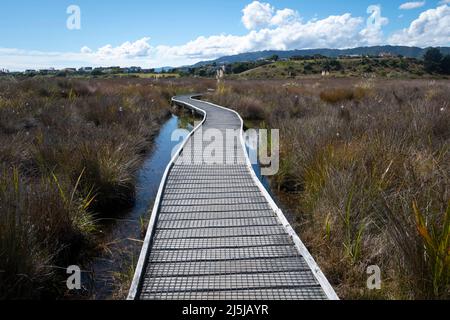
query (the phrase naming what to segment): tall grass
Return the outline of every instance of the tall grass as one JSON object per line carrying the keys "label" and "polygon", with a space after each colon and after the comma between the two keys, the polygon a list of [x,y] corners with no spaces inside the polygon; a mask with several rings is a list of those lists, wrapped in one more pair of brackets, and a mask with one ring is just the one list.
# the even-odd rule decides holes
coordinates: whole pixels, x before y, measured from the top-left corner
{"label": "tall grass", "polygon": [[0,294],[0,298],[34,298],[39,296],[34,289],[41,286],[43,293],[53,290],[51,281],[55,277],[53,265],[70,259],[82,245],[86,235],[92,232],[96,228],[93,219],[88,207],[94,198],[81,196],[77,190],[77,183],[72,191],[69,181],[60,181],[54,174],[50,177],[43,177],[31,185],[29,180],[22,176],[16,167],[10,170],[4,169],[0,179],[0,208],[1,212],[0,227]]}
{"label": "tall grass", "polygon": [[[281,81],[228,81],[224,90],[210,95],[210,99],[235,109],[248,118],[246,100],[257,99],[267,126],[280,129],[280,172],[270,180],[274,189],[281,192],[280,200],[288,199],[285,203],[295,218],[293,224],[342,298],[449,298],[448,222],[447,211],[450,188],[449,182],[450,162],[450,83],[446,81],[435,82],[421,81],[364,81],[344,79],[325,80]],[[382,290],[369,291],[366,287],[366,267],[377,264],[382,270]]]}
{"label": "tall grass", "polygon": [[86,253],[102,238],[96,235],[102,228],[102,219],[114,217],[134,203],[135,193],[135,176],[144,154],[152,149],[152,141],[161,124],[170,114],[170,98],[180,92],[205,92],[210,82],[200,81],[194,85],[184,80],[114,79],[24,78],[11,79],[1,78],[0,83],[0,298],[17,299],[63,296],[65,289],[64,281],[60,281],[65,274],[59,270],[73,264],[81,265],[86,257]]}

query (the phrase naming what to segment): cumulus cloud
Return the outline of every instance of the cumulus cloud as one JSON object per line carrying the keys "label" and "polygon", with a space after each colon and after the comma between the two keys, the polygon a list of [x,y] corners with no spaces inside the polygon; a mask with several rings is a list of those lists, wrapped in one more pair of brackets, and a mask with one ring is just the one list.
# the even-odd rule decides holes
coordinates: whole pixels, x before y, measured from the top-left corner
{"label": "cumulus cloud", "polygon": [[275,15],[271,18],[270,23],[272,25],[276,25],[274,26],[280,25],[284,25],[293,23],[301,19],[298,12],[294,10],[287,8],[286,9],[278,10]]}
{"label": "cumulus cloud", "polygon": [[111,45],[107,45],[100,48],[98,50],[96,53],[100,58],[131,58],[143,57],[148,56],[151,52],[152,47],[149,43],[150,39],[148,36],[133,42],[128,41],[119,46],[115,47]]}
{"label": "cumulus cloud", "polygon": [[448,46],[450,43],[450,7],[447,5],[443,5],[433,9],[427,10],[421,13],[418,18],[411,23],[409,27],[394,33],[389,39],[388,43],[402,45],[419,46],[423,47],[428,46]]}
{"label": "cumulus cloud", "polygon": [[[400,5],[399,8],[401,10],[409,10],[416,9],[422,7],[426,4],[426,1],[416,1],[412,2],[406,2]],[[446,1],[450,1],[450,0],[446,0]]]}
{"label": "cumulus cloud", "polygon": [[184,45],[178,46],[159,46],[155,48],[155,54],[168,57],[183,57],[190,60],[201,59],[209,59],[225,55],[229,55],[252,51],[267,50],[271,49],[278,50],[286,50],[302,48],[311,48],[326,47],[341,48],[354,46],[366,42],[358,33],[364,20],[347,13],[339,16],[332,16],[319,20],[312,20],[305,23],[297,20],[287,24],[280,24],[272,28],[267,27],[259,30],[252,30],[245,36],[222,35],[207,37],[200,37]]}
{"label": "cumulus cloud", "polygon": [[251,30],[268,25],[273,16],[274,8],[270,4],[266,3],[262,3],[258,1],[254,1],[246,6],[242,11],[243,15],[242,17],[242,21],[244,25],[247,29]]}
{"label": "cumulus cloud", "polygon": [[277,10],[272,6],[268,3],[262,3],[258,1],[253,1],[242,10],[243,15],[242,18],[242,22],[248,30],[254,30],[270,26],[278,26],[282,25],[291,24],[301,19],[299,13],[293,9],[287,8],[281,10]]}

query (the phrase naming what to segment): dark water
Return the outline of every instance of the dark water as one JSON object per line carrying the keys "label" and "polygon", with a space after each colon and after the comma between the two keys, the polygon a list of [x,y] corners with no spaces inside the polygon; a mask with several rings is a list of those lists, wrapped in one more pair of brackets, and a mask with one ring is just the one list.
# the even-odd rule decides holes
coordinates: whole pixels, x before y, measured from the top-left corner
{"label": "dark water", "polygon": [[[121,219],[113,219],[103,231],[104,243],[101,256],[95,258],[89,267],[90,271],[91,285],[90,291],[93,299],[102,299],[125,298],[128,288],[118,289],[117,285],[124,281],[125,277],[128,281],[134,272],[132,267],[138,260],[142,244],[141,240],[146,231],[144,226],[149,218],[149,214],[153,206],[154,199],[158,191],[163,174],[172,156],[172,150],[181,141],[172,141],[171,136],[174,130],[182,128],[191,131],[193,128],[192,124],[194,120],[192,117],[173,115],[162,127],[154,143],[153,149],[149,154],[138,173],[136,201],[134,207],[130,211],[120,215]],[[266,189],[271,193],[270,189],[269,180],[261,175],[261,167],[256,163],[253,168]]]}

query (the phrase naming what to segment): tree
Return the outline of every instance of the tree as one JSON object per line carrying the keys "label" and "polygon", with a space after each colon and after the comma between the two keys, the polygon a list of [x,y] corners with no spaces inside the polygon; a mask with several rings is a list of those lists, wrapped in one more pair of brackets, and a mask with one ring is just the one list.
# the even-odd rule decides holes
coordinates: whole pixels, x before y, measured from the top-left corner
{"label": "tree", "polygon": [[450,55],[446,55],[441,61],[441,69],[442,73],[447,74],[445,75],[450,75]]}
{"label": "tree", "polygon": [[331,71],[338,71],[342,69],[342,65],[340,61],[336,59],[332,59],[328,62],[328,66]]}
{"label": "tree", "polygon": [[443,55],[442,54],[438,48],[431,48],[426,51],[426,52],[424,56],[424,62],[425,70],[430,73],[439,72],[441,71],[441,64],[443,59]]}
{"label": "tree", "polygon": [[279,56],[275,54],[268,58],[269,61],[278,61],[279,60]]}

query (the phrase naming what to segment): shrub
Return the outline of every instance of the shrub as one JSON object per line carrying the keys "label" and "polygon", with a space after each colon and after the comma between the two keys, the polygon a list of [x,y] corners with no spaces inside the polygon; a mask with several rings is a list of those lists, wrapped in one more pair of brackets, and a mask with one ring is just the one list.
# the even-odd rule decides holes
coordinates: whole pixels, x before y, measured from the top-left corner
{"label": "shrub", "polygon": [[320,97],[322,101],[330,103],[336,103],[349,100],[353,100],[355,96],[353,90],[351,89],[346,89],[338,88],[336,89],[332,89],[320,92]]}

